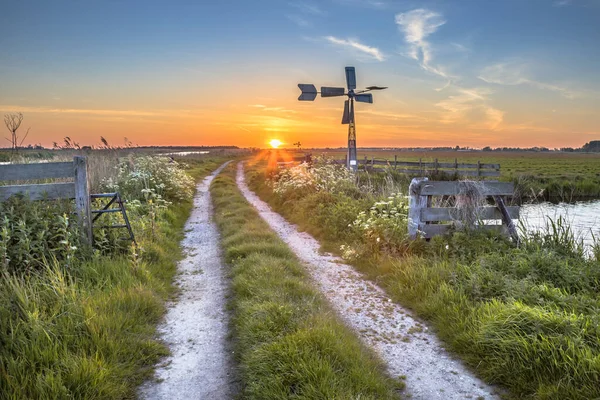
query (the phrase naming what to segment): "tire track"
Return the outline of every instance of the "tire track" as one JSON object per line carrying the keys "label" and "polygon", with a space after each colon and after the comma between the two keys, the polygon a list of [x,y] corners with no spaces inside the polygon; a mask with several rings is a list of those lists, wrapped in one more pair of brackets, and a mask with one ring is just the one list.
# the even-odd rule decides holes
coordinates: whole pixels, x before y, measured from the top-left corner
{"label": "tire track", "polygon": [[185,225],[185,237],[181,243],[188,255],[178,264],[178,273],[177,284],[181,290],[180,297],[170,305],[164,321],[159,328],[161,336],[171,349],[171,354],[155,371],[155,380],[146,382],[140,389],[140,398],[151,399],[228,399],[233,397],[234,376],[233,367],[227,340],[229,316],[225,308],[228,286],[219,243],[219,234],[216,226],[212,219],[213,210],[209,189],[211,182],[231,160],[222,165],[198,184],[192,213]]}
{"label": "tire track", "polygon": [[261,216],[305,264],[312,278],[336,311],[367,345],[375,350],[387,366],[389,374],[393,377],[406,376],[406,392],[414,399],[498,399],[495,389],[474,376],[462,363],[447,352],[434,334],[429,330],[425,324],[415,319],[408,310],[393,302],[380,287],[365,279],[353,268],[336,257],[319,254],[319,242],[305,232],[300,232],[280,215],[272,211],[268,205],[249,189],[245,182],[242,161],[238,165],[236,180],[238,185],[248,202],[254,206]]}

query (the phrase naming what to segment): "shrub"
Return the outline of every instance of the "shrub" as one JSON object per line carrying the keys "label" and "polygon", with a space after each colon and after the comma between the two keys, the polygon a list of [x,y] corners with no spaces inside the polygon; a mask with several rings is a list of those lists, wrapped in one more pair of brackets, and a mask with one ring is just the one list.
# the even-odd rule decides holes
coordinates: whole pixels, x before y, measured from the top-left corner
{"label": "shrub", "polygon": [[18,271],[29,272],[43,268],[44,264],[54,259],[61,262],[70,267],[72,263],[81,253],[80,239],[77,224],[72,222],[73,205],[68,201],[31,201],[22,196],[14,196],[8,200],[0,203],[0,266],[1,270],[13,272]]}
{"label": "shrub", "polygon": [[124,162],[119,165],[116,178],[108,178],[103,183],[103,189],[110,191],[118,191],[125,198],[129,200],[136,200],[144,201],[150,198],[154,200],[159,198],[168,201],[182,201],[191,199],[193,195],[194,182],[176,162],[167,157],[142,156]]}
{"label": "shrub", "polygon": [[367,249],[373,254],[381,251],[385,251],[392,254],[403,253],[408,243],[407,227],[408,221],[408,203],[407,198],[400,193],[392,193],[386,200],[378,201],[373,204],[369,211],[361,211],[355,220],[350,226],[359,232]]}
{"label": "shrub", "polygon": [[309,192],[320,192],[343,193],[347,190],[352,190],[355,186],[355,179],[352,173],[348,169],[343,166],[331,163],[326,159],[317,157],[312,165],[304,163],[294,167],[283,169],[275,176],[272,184],[274,192],[282,196],[290,195],[292,191],[297,196]]}

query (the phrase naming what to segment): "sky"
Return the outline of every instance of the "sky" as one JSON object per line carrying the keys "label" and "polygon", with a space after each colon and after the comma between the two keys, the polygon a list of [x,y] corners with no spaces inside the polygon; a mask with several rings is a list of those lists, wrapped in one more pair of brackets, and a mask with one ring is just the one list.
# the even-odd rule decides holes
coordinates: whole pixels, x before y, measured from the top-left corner
{"label": "sky", "polygon": [[299,141],[303,147],[344,147],[347,143],[347,125],[341,125],[344,97],[318,98],[313,102],[298,102],[298,83],[310,83],[320,86],[345,86],[344,66],[355,66],[358,88],[374,85],[389,86],[387,90],[374,92],[374,104],[356,104],[357,146],[364,147],[461,146],[578,147],[600,135],[600,0],[309,0],[79,1],[17,1],[4,5],[0,18],[0,114],[23,112],[23,131],[31,128],[25,143],[49,146],[67,136],[82,145],[98,145],[102,136],[115,146],[129,142],[139,145],[235,145],[243,147],[264,147],[273,138],[290,145]]}

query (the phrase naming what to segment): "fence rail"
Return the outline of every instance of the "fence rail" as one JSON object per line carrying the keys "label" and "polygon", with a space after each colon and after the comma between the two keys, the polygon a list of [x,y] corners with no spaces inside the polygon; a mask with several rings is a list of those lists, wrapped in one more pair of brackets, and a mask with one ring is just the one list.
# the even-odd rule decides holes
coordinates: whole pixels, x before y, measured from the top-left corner
{"label": "fence rail", "polygon": [[469,163],[459,162],[456,158],[454,163],[450,162],[438,162],[438,158],[431,162],[423,162],[421,158],[419,161],[398,161],[398,157],[394,155],[394,159],[378,160],[373,157],[370,159],[366,157],[363,159],[359,160],[359,165],[363,165],[366,169],[374,171],[384,171],[376,166],[385,166],[398,172],[413,175],[424,175],[432,172],[437,173],[441,172],[463,176],[480,177],[496,177],[500,176],[500,164],[482,163],[479,161],[476,163]]}
{"label": "fence rail", "polygon": [[21,164],[0,165],[0,181],[20,181],[71,178],[73,182],[10,185],[0,186],[0,201],[4,201],[13,195],[21,193],[27,195],[31,200],[52,199],[75,199],[76,209],[84,238],[90,245],[93,239],[92,234],[90,203],[90,196],[87,157],[76,156],[72,162]]}
{"label": "fence rail", "polygon": [[[409,206],[409,217],[408,232],[410,237],[415,238],[421,233],[425,238],[429,238],[446,233],[454,227],[454,221],[465,222],[459,220],[459,214],[457,209],[453,207],[432,207],[432,196],[456,196],[468,192],[470,182],[448,181],[430,181],[426,178],[413,178],[409,188],[410,197]],[[488,197],[493,197],[496,206],[476,207],[473,211],[473,215],[481,224],[474,225],[469,228],[484,230],[495,230],[508,233],[515,241],[519,240],[513,220],[520,217],[520,208],[516,206],[505,206],[504,198],[514,194],[514,184],[505,182],[491,182],[481,181],[476,183],[479,194]],[[503,224],[497,224],[498,220]],[[493,224],[488,223],[495,220]]]}
{"label": "fence rail", "polygon": [[[500,177],[500,164],[486,163],[470,163],[458,162],[458,158],[453,162],[438,162],[437,158],[433,162],[413,161],[399,161],[396,154],[393,160],[389,159],[378,159],[365,157],[357,160],[359,165],[370,171],[377,172],[381,172],[386,171],[386,168],[380,168],[377,166],[386,167],[400,173],[423,176],[429,173],[439,173],[439,172],[466,177]],[[298,163],[306,161],[306,156],[301,157],[297,156],[290,161],[278,163],[281,165],[286,165]],[[332,160],[337,164],[346,165],[346,160],[344,159]]]}

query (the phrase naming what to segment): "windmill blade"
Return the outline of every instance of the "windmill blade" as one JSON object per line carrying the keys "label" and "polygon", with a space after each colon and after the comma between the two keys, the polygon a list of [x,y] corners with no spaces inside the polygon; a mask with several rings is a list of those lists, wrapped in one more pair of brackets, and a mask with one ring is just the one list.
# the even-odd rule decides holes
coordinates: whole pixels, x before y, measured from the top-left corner
{"label": "windmill blade", "polygon": [[353,67],[345,67],[345,69],[347,85],[348,90],[351,90],[356,89],[356,81],[355,68]]}
{"label": "windmill blade", "polygon": [[355,96],[355,100],[359,102],[372,103],[373,103],[373,98],[372,94],[368,93],[369,94],[359,94]]}
{"label": "windmill blade", "polygon": [[344,107],[344,111],[342,120],[342,124],[348,124],[352,122],[354,122],[354,109],[353,105],[354,103],[349,100],[346,100],[345,103]]}
{"label": "windmill blade", "polygon": [[321,97],[332,97],[341,96],[345,95],[345,90],[342,86],[342,88],[336,87],[321,87]]}
{"label": "windmill blade", "polygon": [[387,87],[374,86],[370,86],[365,89],[370,90],[383,90],[389,88]]}
{"label": "windmill blade", "polygon": [[317,91],[316,87],[312,84],[298,84],[298,86],[302,92],[303,93],[299,96],[298,100],[303,101],[314,101],[317,95]]}
{"label": "windmill blade", "polygon": [[350,120],[349,104],[349,100],[346,100],[345,103],[344,107],[344,111],[342,120],[342,124],[349,124]]}

